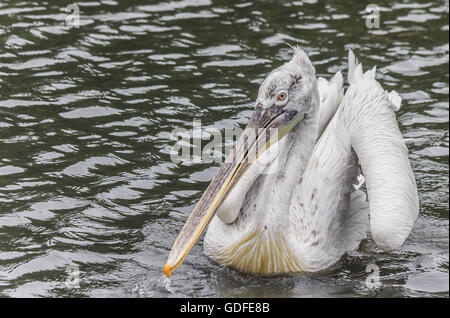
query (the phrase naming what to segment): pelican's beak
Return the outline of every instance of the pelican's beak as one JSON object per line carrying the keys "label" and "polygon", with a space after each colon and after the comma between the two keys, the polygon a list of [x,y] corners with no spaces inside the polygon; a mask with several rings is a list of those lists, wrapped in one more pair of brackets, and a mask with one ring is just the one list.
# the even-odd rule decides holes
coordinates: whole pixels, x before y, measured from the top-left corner
{"label": "pelican's beak", "polygon": [[256,108],[248,124],[231,152],[218,172],[213,179],[190,215],[174,243],[166,264],[164,268],[164,273],[168,278],[179,267],[205,230],[218,209],[242,176],[251,165],[264,151],[277,142],[296,126],[305,117],[302,115],[298,115],[295,110],[287,110],[275,105],[264,109],[260,103]]}

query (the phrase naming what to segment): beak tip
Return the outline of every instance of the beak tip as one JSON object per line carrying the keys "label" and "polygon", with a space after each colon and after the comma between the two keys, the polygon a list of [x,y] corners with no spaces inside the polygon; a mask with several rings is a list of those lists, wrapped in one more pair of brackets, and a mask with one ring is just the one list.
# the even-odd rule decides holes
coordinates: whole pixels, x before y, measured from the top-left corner
{"label": "beak tip", "polygon": [[165,264],[164,268],[164,272],[167,278],[169,278],[170,277],[172,273],[171,272],[171,266],[169,262]]}

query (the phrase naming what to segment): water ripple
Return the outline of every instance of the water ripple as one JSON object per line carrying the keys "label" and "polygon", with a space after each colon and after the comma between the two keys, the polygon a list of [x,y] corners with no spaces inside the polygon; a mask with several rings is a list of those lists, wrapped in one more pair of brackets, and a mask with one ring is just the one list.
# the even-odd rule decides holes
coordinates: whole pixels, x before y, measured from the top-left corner
{"label": "water ripple", "polygon": [[[214,297],[219,296],[252,297],[379,296],[365,286],[365,265],[376,261],[383,276],[384,296],[448,296],[448,125],[449,121],[448,76],[448,1],[399,1],[382,4],[381,29],[369,30],[365,27],[365,5],[351,2],[301,1],[230,1],[216,3],[208,0],[154,1],[149,5],[138,1],[77,1],[81,12],[79,29],[66,27],[66,7],[56,0],[39,3],[0,0],[0,37],[2,44],[0,55],[0,296],[29,296]],[[162,268],[173,240],[196,202],[218,168],[216,163],[171,163],[172,128],[192,129],[193,119],[201,119],[203,127],[220,129],[246,125],[259,85],[268,72],[288,59],[292,52],[287,44],[301,44],[312,58],[318,75],[327,77],[339,70],[346,72],[346,49],[353,48],[364,65],[378,65],[378,78],[384,87],[397,90],[405,101],[397,117],[408,147],[420,194],[421,216],[402,250],[390,253],[379,253],[364,248],[345,256],[339,269],[317,280],[304,277],[259,278],[246,276],[211,262],[202,252],[201,246],[196,246],[172,280],[162,279]],[[66,283],[70,266],[78,266],[80,275],[80,289],[69,288]]]}

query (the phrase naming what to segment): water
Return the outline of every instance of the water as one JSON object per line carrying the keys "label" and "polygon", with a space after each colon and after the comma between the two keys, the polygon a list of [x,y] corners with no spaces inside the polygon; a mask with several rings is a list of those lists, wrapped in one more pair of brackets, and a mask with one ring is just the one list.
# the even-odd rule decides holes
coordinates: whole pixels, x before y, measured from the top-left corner
{"label": "water", "polygon": [[[364,7],[373,1],[342,1],[338,4],[321,0],[297,1],[235,1],[189,0],[162,2],[152,1],[78,1],[81,16],[79,29],[65,26],[67,1],[0,1],[0,229],[0,296],[201,297],[250,297],[434,296],[448,296],[449,282],[448,124],[449,88],[448,1],[399,1],[381,6],[380,28],[368,30],[365,25]],[[290,59],[291,51],[286,43],[299,44],[309,53],[319,75],[327,77],[339,70],[346,70],[347,49],[352,48],[366,67],[378,65],[378,79],[386,89],[396,89],[404,99],[403,107],[397,115],[410,152],[411,163],[417,179],[421,205],[420,217],[402,249],[391,253],[377,251],[369,240],[360,250],[344,256],[337,269],[319,277],[287,276],[258,279],[212,263],[202,252],[201,243],[195,247],[171,280],[162,279],[162,268],[178,231],[217,169],[218,164],[176,164],[171,162],[169,152],[174,143],[168,136],[174,127],[191,129],[193,119],[201,119],[203,126],[221,128],[243,126],[249,118],[259,84],[269,71]],[[365,285],[368,264],[379,265],[381,287],[372,290]]]}

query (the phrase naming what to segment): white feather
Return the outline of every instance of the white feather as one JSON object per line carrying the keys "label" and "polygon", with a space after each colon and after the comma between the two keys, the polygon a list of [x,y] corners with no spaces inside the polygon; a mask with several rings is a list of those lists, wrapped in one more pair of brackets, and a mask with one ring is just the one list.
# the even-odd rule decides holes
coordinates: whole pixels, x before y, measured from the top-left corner
{"label": "white feather", "polygon": [[335,113],[338,107],[342,100],[343,96],[343,78],[342,74],[339,70],[329,81],[322,77],[318,78],[318,84],[320,100],[319,125],[318,137],[319,139],[324,130]]}
{"label": "white feather", "polygon": [[391,90],[393,91],[387,93],[389,101],[392,103],[392,107],[391,107],[394,111],[398,111],[400,109],[401,105],[402,99],[398,93],[394,90]]}
{"label": "white feather", "polygon": [[371,235],[380,247],[387,249],[394,249],[400,247],[409,234],[418,215],[419,205],[416,183],[408,157],[408,151],[402,137],[393,109],[393,105],[398,105],[401,101],[398,95],[394,94],[389,95],[374,78],[373,72],[369,71],[362,75],[358,69],[360,64],[353,74],[357,74],[346,93],[340,108],[343,110],[339,117],[340,124],[345,124],[345,129],[350,134],[351,144],[359,159],[366,182],[370,206]]}
{"label": "white feather", "polygon": [[358,64],[358,60],[351,49],[349,49],[348,58],[348,72],[347,79],[350,84],[353,80],[353,75],[359,63]]}

